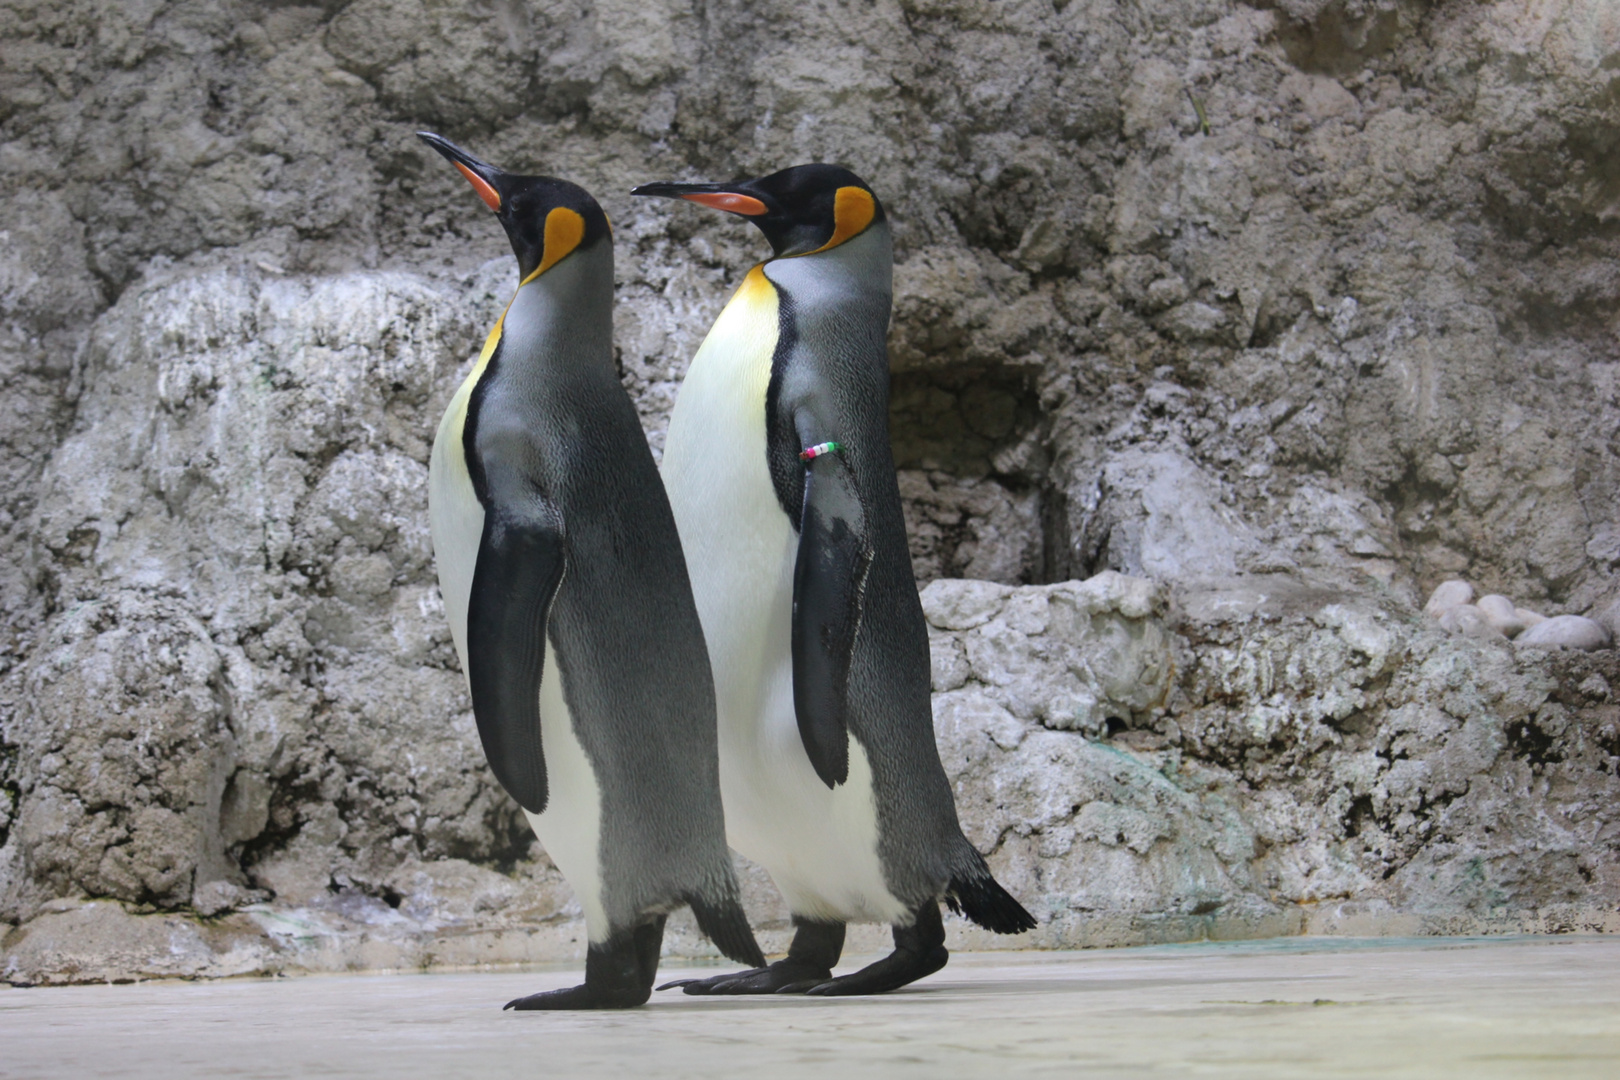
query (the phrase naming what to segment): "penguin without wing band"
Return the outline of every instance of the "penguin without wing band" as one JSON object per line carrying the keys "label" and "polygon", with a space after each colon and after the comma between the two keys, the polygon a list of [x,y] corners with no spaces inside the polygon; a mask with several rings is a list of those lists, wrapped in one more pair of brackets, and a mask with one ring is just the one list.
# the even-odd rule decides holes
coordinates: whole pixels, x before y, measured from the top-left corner
{"label": "penguin without wing band", "polygon": [[527,1010],[629,1007],[645,1003],[652,990],[666,914],[686,903],[720,951],[742,963],[764,963],[740,905],[719,799],[714,693],[706,649],[671,511],[632,403],[619,381],[611,352],[613,260],[610,226],[596,201],[578,186],[551,178],[506,174],[438,136],[419,136],[458,168],[504,225],[519,264],[520,285],[439,425],[431,456],[429,502],[435,558],[451,632],[468,681],[480,739],[494,774],[517,802],[584,907],[589,940],[583,986],[522,998],[506,1007]]}
{"label": "penguin without wing band", "polygon": [[[662,469],[684,548],[714,667],[719,712],[721,784],[730,843],[769,871],[792,909],[797,930],[787,958],[751,971],[676,983],[692,994],[799,992],[829,995],[876,993],[897,988],[940,969],[948,961],[939,901],[995,932],[1018,933],[1035,926],[1033,918],[994,880],[983,858],[964,837],[933,737],[927,631],[911,567],[887,425],[889,371],[885,341],[891,303],[892,250],[887,219],[872,190],[846,169],[809,164],[733,184],[647,184],[632,194],[680,198],[746,216],[763,231],[775,255],[749,271],[693,359],[670,420]],[[831,977],[850,920],[891,923],[895,953],[849,976]]]}

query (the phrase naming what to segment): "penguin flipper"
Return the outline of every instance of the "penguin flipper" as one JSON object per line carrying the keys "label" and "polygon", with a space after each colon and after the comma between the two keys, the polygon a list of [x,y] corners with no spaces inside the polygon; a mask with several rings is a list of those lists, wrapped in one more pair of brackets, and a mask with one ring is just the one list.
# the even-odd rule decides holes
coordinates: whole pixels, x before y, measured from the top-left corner
{"label": "penguin flipper", "polygon": [[806,753],[819,778],[831,789],[848,780],[848,689],[850,665],[861,617],[866,582],[873,551],[865,533],[865,516],[849,467],[840,457],[817,457],[814,467],[806,470],[799,542],[794,575],[792,635],[793,689],[797,724]]}
{"label": "penguin flipper", "polygon": [[547,616],[565,567],[565,548],[560,516],[542,500],[534,498],[521,505],[495,503],[488,508],[470,592],[467,620],[468,677],[476,723],[486,757],[501,786],[527,811],[541,813],[549,798],[541,734],[539,691],[544,664]]}

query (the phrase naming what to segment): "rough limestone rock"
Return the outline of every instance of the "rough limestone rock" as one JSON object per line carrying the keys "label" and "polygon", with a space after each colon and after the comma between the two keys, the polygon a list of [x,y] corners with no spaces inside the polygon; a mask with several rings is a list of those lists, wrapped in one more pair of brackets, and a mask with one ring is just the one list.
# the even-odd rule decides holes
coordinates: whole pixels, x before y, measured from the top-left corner
{"label": "rough limestone rock", "polygon": [[1612,640],[1620,639],[1620,601],[1616,601],[1595,617],[1595,621],[1599,623],[1609,635]]}
{"label": "rough limestone rock", "polygon": [[[1455,638],[1369,596],[1302,586],[1282,576],[1180,590],[1165,610],[1166,591],[1110,573],[1082,583],[1007,589],[976,582],[937,581],[923,590],[934,654],[936,732],[969,833],[1008,885],[1041,915],[1036,944],[1092,944],[1307,931],[1441,931],[1568,928],[1615,929],[1620,870],[1603,852],[1620,830],[1613,766],[1620,761],[1619,713],[1609,701],[1615,654],[1569,656],[1552,667],[1516,656],[1504,643]],[[1088,669],[1098,641],[1117,642],[1114,670],[1136,667],[1144,693],[1127,702]],[[1040,696],[1066,679],[1081,685],[1102,723],[1083,728]],[[963,937],[982,947],[1009,944],[968,930]]]}
{"label": "rough limestone rock", "polygon": [[425,513],[426,445],[423,435],[464,355],[445,340],[473,332],[464,323],[440,324],[457,306],[415,279],[372,274],[309,283],[226,271],[153,279],[126,294],[87,346],[79,420],[42,475],[34,537],[50,573],[41,583],[53,610],[21,675],[10,734],[28,785],[7,848],[6,911],[14,915],[49,897],[80,894],[170,909],[215,886],[204,906],[217,910],[224,896],[301,903],[326,894],[336,872],[379,881],[410,855],[501,860],[527,852],[526,827],[483,766],[432,579]]}
{"label": "rough limestone rock", "polygon": [[1153,615],[1162,615],[1166,599],[1163,588],[1149,582],[1107,571],[1090,580],[1021,590],[985,582],[936,581],[922,591],[923,608],[933,628],[961,633],[931,637],[936,710],[953,716],[962,709],[977,719],[961,719],[956,726],[983,727],[985,722],[977,692],[957,693],[971,680],[994,688],[993,699],[1021,720],[1032,720],[1052,729],[1078,731],[1095,737],[1105,732],[1109,723],[1162,704],[1169,690],[1173,666],[1170,640]]}
{"label": "rough limestone rock", "polygon": [[[618,231],[617,359],[656,452],[687,358],[763,244],[744,222],[626,195],[645,179],[726,178],[822,158],[853,166],[883,195],[897,229],[891,425],[915,567],[928,592],[941,738],[970,832],[1044,919],[1038,942],[1127,941],[1299,928],[1369,932],[1604,927],[1616,906],[1614,652],[1526,649],[1442,633],[1418,606],[1438,584],[1463,579],[1532,613],[1608,619],[1620,597],[1620,374],[1607,324],[1620,301],[1618,15],[1611,4],[1387,0],[760,3],[339,0],[320,4],[4,0],[0,14],[0,609],[0,968],[13,982],[577,958],[581,935],[566,889],[484,767],[433,582],[422,497],[428,443],[441,408],[514,284],[506,242],[462,181],[412,135],[431,126],[496,161],[574,178],[599,194]],[[767,881],[745,867],[750,903],[772,945],[787,931]],[[703,948],[684,922],[670,948]]]}

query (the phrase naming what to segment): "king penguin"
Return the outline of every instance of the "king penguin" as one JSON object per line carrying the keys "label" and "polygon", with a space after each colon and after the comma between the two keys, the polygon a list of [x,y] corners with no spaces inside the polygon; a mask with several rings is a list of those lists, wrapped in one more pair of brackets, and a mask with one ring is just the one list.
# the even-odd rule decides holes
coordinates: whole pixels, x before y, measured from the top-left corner
{"label": "king penguin", "polygon": [[667,913],[689,903],[700,927],[729,958],[758,965],[764,961],[743,913],[726,843],[719,791],[715,699],[707,652],[671,510],[633,405],[617,377],[611,342],[614,277],[611,229],[603,210],[583,188],[555,178],[506,174],[433,133],[419,135],[462,173],[504,226],[518,261],[520,285],[442,418],[431,453],[429,499],[432,539],[444,603],[487,761],[579,898],[589,933],[584,985],[511,1001],[520,1011],[640,1006],[650,997]]}
{"label": "king penguin", "polygon": [[[774,255],[748,272],[695,355],[670,418],[662,467],[714,666],[719,710],[721,786],[731,845],[767,868],[793,912],[796,932],[787,958],[750,971],[675,983],[690,994],[797,992],[838,995],[887,992],[941,969],[948,960],[940,901],[996,933],[1019,933],[1035,921],[993,878],[984,859],[963,835],[933,735],[927,631],[912,570],[888,431],[888,330],[893,248],[883,205],[861,179],[839,166],[806,165],[731,184],[646,184],[632,194],[680,198],[745,216],[762,230]],[[850,921],[891,923],[895,952],[850,975],[831,977]]]}

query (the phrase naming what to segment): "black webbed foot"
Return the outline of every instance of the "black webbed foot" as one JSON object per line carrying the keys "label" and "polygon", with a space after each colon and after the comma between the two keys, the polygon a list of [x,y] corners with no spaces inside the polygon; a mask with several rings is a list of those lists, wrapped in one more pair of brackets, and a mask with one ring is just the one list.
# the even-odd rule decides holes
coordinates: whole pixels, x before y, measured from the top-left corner
{"label": "black webbed foot", "polygon": [[530,1011],[619,1009],[635,1007],[644,1003],[649,995],[626,989],[609,991],[593,988],[587,983],[567,989],[538,993],[511,1001],[504,1006],[504,1010]]}
{"label": "black webbed foot", "polygon": [[831,970],[842,951],[845,929],[842,923],[813,922],[796,918],[797,931],[787,957],[768,966],[701,979],[678,980],[659,986],[659,990],[680,987],[687,995],[725,995],[791,993],[802,992],[831,978]]}
{"label": "black webbed foot", "polygon": [[677,980],[658,986],[659,991],[679,987],[688,995],[766,994],[779,992],[786,987],[801,984],[808,986],[824,981],[832,975],[830,969],[804,965],[785,959],[762,968],[729,973],[704,979]]}
{"label": "black webbed foot", "polygon": [[508,1002],[503,1010],[529,1011],[619,1009],[640,1006],[648,1000],[655,977],[665,917],[658,916],[632,931],[620,934],[601,945],[591,945],[587,951],[585,984],[575,987],[531,995]]}
{"label": "black webbed foot", "polygon": [[884,993],[906,985],[942,969],[948,961],[948,952],[944,945],[945,935],[938,903],[930,900],[919,907],[912,928],[894,928],[895,951],[888,956],[856,972],[808,987],[804,992],[814,996],[846,996]]}

